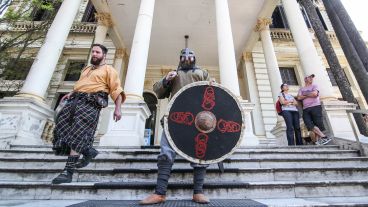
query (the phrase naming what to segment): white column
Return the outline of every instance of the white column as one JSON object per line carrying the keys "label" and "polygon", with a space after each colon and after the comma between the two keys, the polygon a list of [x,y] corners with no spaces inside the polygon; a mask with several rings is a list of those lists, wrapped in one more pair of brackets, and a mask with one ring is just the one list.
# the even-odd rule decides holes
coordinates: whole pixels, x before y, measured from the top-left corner
{"label": "white column", "polygon": [[[111,120],[113,120],[113,114],[115,107],[113,100],[109,97],[108,107],[105,108],[101,110],[100,117],[98,131],[98,136],[100,136],[104,135],[108,132],[109,124],[112,124]],[[119,75],[120,81],[122,78],[123,60],[126,54],[125,50],[124,49],[118,48],[115,52],[115,56],[113,66],[115,68]]]}
{"label": "white column", "polygon": [[[261,18],[257,20],[256,31],[260,32],[261,41],[265,58],[266,65],[267,67],[267,71],[270,82],[273,99],[275,104],[278,99],[278,95],[281,91],[280,87],[282,83],[282,80],[278,64],[277,59],[273,45],[272,39],[270,35],[269,25],[272,23],[272,19],[268,18]],[[280,116],[276,116],[277,120],[275,127],[270,131],[276,136],[278,145],[285,145],[286,137],[286,133],[285,122]]]}
{"label": "white column", "polygon": [[112,119],[107,120],[108,122],[107,133],[101,137],[100,146],[139,146],[143,145],[144,132],[146,119],[150,116],[150,112],[142,96],[144,87],[144,83],[150,40],[155,0],[142,0],[140,6],[137,22],[134,35],[125,83],[124,90],[127,96],[127,99],[124,104],[122,110],[122,119],[118,122],[113,122]]}
{"label": "white column", "polygon": [[96,15],[97,23],[98,21],[95,33],[94,43],[101,44],[103,44],[106,38],[107,33],[109,28],[113,26],[113,21],[112,23],[111,15],[108,13],[97,13]]}
{"label": "white column", "polygon": [[273,21],[269,18],[261,18],[260,20],[259,18],[256,26],[256,30],[260,32],[261,39],[263,50],[264,52],[267,69],[270,82],[272,94],[274,101],[275,104],[278,98],[278,94],[280,93],[280,86],[282,83],[282,79],[279,70],[277,59],[275,52],[270,34],[269,26],[272,22]]}
{"label": "white column", "polygon": [[[109,28],[113,26],[113,21],[112,23],[111,15],[108,13],[96,13],[95,16],[97,20],[97,26],[95,32],[95,34],[92,45],[93,44],[103,44],[106,38]],[[88,57],[88,59],[87,63],[91,63],[90,62],[92,56],[91,52]]]}
{"label": "white column", "polygon": [[131,52],[128,67],[127,75],[124,89],[127,95],[127,99],[142,99],[142,95],[144,86],[144,82],[147,63],[151,32],[153,15],[154,10],[155,0],[142,0],[140,6],[139,13],[135,30]]}
{"label": "white column", "polygon": [[79,9],[80,4],[82,0],[64,0],[51,26],[48,31],[43,45],[38,53],[22,88],[19,93],[22,96],[28,96],[35,97],[39,99],[43,100],[54,71],[58,62],[59,58],[64,46],[75,17]]}
{"label": "white column", "polygon": [[282,1],[292,35],[298,51],[301,62],[302,67],[305,75],[310,74],[315,74],[314,82],[319,86],[320,94],[322,98],[333,98],[333,89],[327,73],[321,59],[318,54],[312,39],[311,33],[309,31],[306,25],[300,9],[300,7],[296,0],[282,0]]}
{"label": "white column", "polygon": [[231,25],[230,17],[229,13],[228,0],[215,0],[216,14],[217,35],[219,63],[220,75],[221,84],[233,92],[235,95],[240,96],[240,93],[238,79],[236,62],[234,46]]}
{"label": "white column", "polygon": [[245,65],[244,71],[246,74],[247,82],[248,84],[250,101],[254,104],[254,109],[252,112],[253,123],[254,131],[255,135],[259,135],[264,136],[266,135],[264,124],[262,117],[259,94],[258,93],[256,79],[254,68],[252,60],[252,54],[250,53],[245,53],[243,59],[244,57],[244,67]]}
{"label": "white column", "polygon": [[120,48],[121,49],[117,49],[115,53],[114,67],[117,71],[121,80],[122,77],[123,67],[124,66],[123,62],[124,64],[124,58],[126,55],[126,54],[125,50]]}

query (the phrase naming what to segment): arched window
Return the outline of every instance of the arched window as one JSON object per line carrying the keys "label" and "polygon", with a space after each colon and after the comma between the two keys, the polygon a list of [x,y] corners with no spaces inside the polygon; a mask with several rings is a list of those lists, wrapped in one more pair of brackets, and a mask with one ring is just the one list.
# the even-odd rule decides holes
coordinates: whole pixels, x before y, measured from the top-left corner
{"label": "arched window", "polygon": [[[144,92],[143,95],[144,100],[146,103],[149,109],[150,109],[151,115],[146,121],[145,126],[146,131],[145,132],[145,136],[149,136],[150,138],[150,145],[154,145],[155,136],[155,125],[156,121],[157,107],[158,101],[155,95],[151,93],[147,92]],[[148,133],[150,134],[147,134]]]}

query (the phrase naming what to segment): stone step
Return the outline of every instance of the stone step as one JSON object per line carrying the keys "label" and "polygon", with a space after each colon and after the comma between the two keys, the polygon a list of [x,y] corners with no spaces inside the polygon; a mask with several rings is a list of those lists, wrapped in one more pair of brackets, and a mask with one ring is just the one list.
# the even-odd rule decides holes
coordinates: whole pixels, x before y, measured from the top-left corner
{"label": "stone step", "polygon": [[[272,168],[252,169],[249,168],[245,169],[231,168],[225,169],[225,173],[220,173],[218,169],[211,168],[207,170],[206,180],[213,182],[233,182],[237,181],[241,182],[256,181],[314,181],[337,180],[356,180],[365,179],[368,172],[368,167],[347,167],[343,168],[284,168],[270,169]],[[157,176],[157,169],[151,169],[132,168],[128,169],[79,169],[73,174],[74,182],[106,182],[113,181],[136,182],[147,182],[156,180]],[[7,169],[0,169],[0,181],[24,181],[28,182],[33,181],[42,181],[49,182],[60,173],[62,169],[42,169],[38,168],[30,169],[18,169],[11,168]],[[169,181],[176,182],[188,181],[192,180],[193,174],[193,168],[182,168],[184,169],[173,168],[171,177]]]}
{"label": "stone step", "polygon": [[[264,150],[258,149],[260,150],[237,151],[229,157],[234,158],[287,158],[322,158],[345,157],[358,157],[359,155],[356,150],[338,150],[334,149],[328,150],[304,149],[303,151],[299,150],[289,149],[291,150]],[[126,151],[110,151],[100,150],[98,157],[105,159],[112,158],[116,159],[121,158],[157,158],[159,151],[157,150],[148,150]],[[61,156],[55,156],[51,150],[28,151],[8,150],[0,150],[0,158],[16,158],[20,159],[25,158],[57,158]]]}
{"label": "stone step", "polygon": [[[253,150],[271,150],[269,151],[278,150],[303,150],[307,149],[314,150],[321,150],[340,149],[340,145],[324,145],[320,146],[316,145],[303,145],[301,146],[266,146],[268,147],[262,146],[242,146],[237,149],[237,151],[239,151],[246,150],[244,151]],[[99,150],[110,150],[115,151],[119,150],[124,151],[151,150],[155,150],[159,151],[160,147],[157,145],[153,146],[130,147],[116,146],[117,147],[111,146],[95,146],[93,147]],[[52,145],[13,145],[9,147],[12,150],[36,150],[45,149],[50,150],[52,149]]]}
{"label": "stone step", "polygon": [[[341,157],[343,158],[285,158],[281,159],[275,158],[262,158],[258,159],[252,158],[229,158],[224,160],[224,164],[225,168],[299,168],[306,167],[310,168],[323,167],[354,167],[358,166],[363,167],[368,167],[368,157],[351,157],[347,158]],[[93,169],[136,168],[153,169],[157,168],[157,158],[129,158],[117,159],[113,158],[105,159],[96,157],[87,167],[87,169]],[[14,168],[18,169],[39,168],[43,169],[58,168],[63,168],[65,164],[66,158],[25,158],[21,159],[15,158],[0,158],[0,169]],[[182,158],[176,158],[174,166],[178,168],[188,168],[189,162]],[[211,165],[215,168],[216,164]]]}
{"label": "stone step", "polygon": [[[334,197],[339,196],[343,197],[362,196],[368,196],[368,180],[351,180],[347,181],[312,181],[308,182],[304,181],[298,182],[287,181],[259,182],[208,182],[204,184],[204,191],[209,198],[222,199],[242,199],[246,198],[250,199],[265,198],[269,199],[272,198],[296,198],[327,197]],[[152,193],[156,183],[154,182],[113,182],[99,183],[89,182],[81,183],[81,182],[57,185],[53,185],[48,182],[0,182],[0,194],[3,198],[22,199],[53,199],[57,200],[64,199],[68,200],[72,199],[93,200],[140,200]],[[173,199],[183,199],[184,196],[190,196],[192,193],[192,184],[184,182],[171,182],[169,185],[168,196]]]}

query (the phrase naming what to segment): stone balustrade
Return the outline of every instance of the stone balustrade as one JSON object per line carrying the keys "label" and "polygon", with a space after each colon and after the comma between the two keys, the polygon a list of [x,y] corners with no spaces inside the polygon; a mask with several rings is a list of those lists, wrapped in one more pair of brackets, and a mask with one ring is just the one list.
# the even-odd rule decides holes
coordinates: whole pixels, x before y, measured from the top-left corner
{"label": "stone balustrade", "polygon": [[96,29],[97,25],[98,24],[92,23],[87,23],[79,22],[81,23],[77,23],[73,24],[72,29],[71,27],[71,32],[80,33],[94,33]]}
{"label": "stone balustrade", "polygon": [[271,38],[274,39],[287,40],[291,40],[289,41],[293,40],[293,37],[290,30],[286,29],[272,29],[270,30],[271,34]]}
{"label": "stone balustrade", "polygon": [[[76,33],[94,33],[96,29],[97,25],[98,24],[93,23],[77,22],[75,22],[72,27],[70,31]],[[26,21],[22,22],[16,22],[12,27],[8,28],[9,30],[10,31],[17,32],[29,30],[41,25],[43,23],[41,22],[37,22]]]}
{"label": "stone balustrade", "polygon": [[[293,37],[291,31],[288,29],[280,29],[272,28],[271,31],[271,37],[272,39],[287,40],[292,41],[293,39]],[[338,41],[337,37],[336,36],[335,32],[331,31],[327,31],[327,35],[331,41]],[[312,30],[308,30],[313,34],[314,34],[314,31]]]}

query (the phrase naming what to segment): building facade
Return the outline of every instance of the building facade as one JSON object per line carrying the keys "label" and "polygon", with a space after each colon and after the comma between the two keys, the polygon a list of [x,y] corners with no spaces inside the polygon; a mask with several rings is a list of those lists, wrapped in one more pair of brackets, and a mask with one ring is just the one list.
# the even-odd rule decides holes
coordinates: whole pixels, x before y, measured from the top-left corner
{"label": "building facade", "polygon": [[[306,74],[316,74],[315,82],[320,86],[325,116],[325,121],[332,136],[354,140],[354,132],[356,125],[347,110],[355,109],[355,105],[344,101],[313,31],[309,19],[304,10],[295,0],[251,0],[246,3],[238,0],[203,0],[199,1],[145,0],[104,1],[98,0],[64,0],[61,5],[43,43],[32,45],[34,61],[29,61],[24,64],[24,80],[15,80],[23,86],[19,88],[2,87],[0,103],[0,145],[4,147],[10,144],[41,144],[52,137],[53,112],[62,96],[72,90],[81,70],[88,62],[91,43],[100,43],[106,45],[109,50],[107,57],[107,64],[113,65],[118,71],[128,99],[123,106],[123,119],[115,124],[112,119],[113,104],[102,111],[96,135],[99,139],[99,144],[105,146],[122,146],[159,145],[162,129],[159,123],[160,118],[165,114],[168,100],[158,100],[152,90],[153,84],[169,72],[176,69],[180,51],[184,46],[184,35],[189,35],[189,47],[195,51],[199,66],[207,70],[211,76],[238,96],[246,113],[246,130],[243,145],[286,145],[285,125],[283,119],[277,116],[274,105],[281,83],[287,82],[290,86],[293,96],[304,83],[303,79]],[[367,109],[367,103],[342,50],[321,1],[316,1],[315,6],[361,109]],[[8,32],[24,31],[31,26],[26,22],[20,22]],[[2,83],[13,81],[1,75]],[[11,6],[16,7],[19,2],[15,0]],[[145,141],[145,136],[151,139]],[[309,136],[304,132],[303,137]]]}

